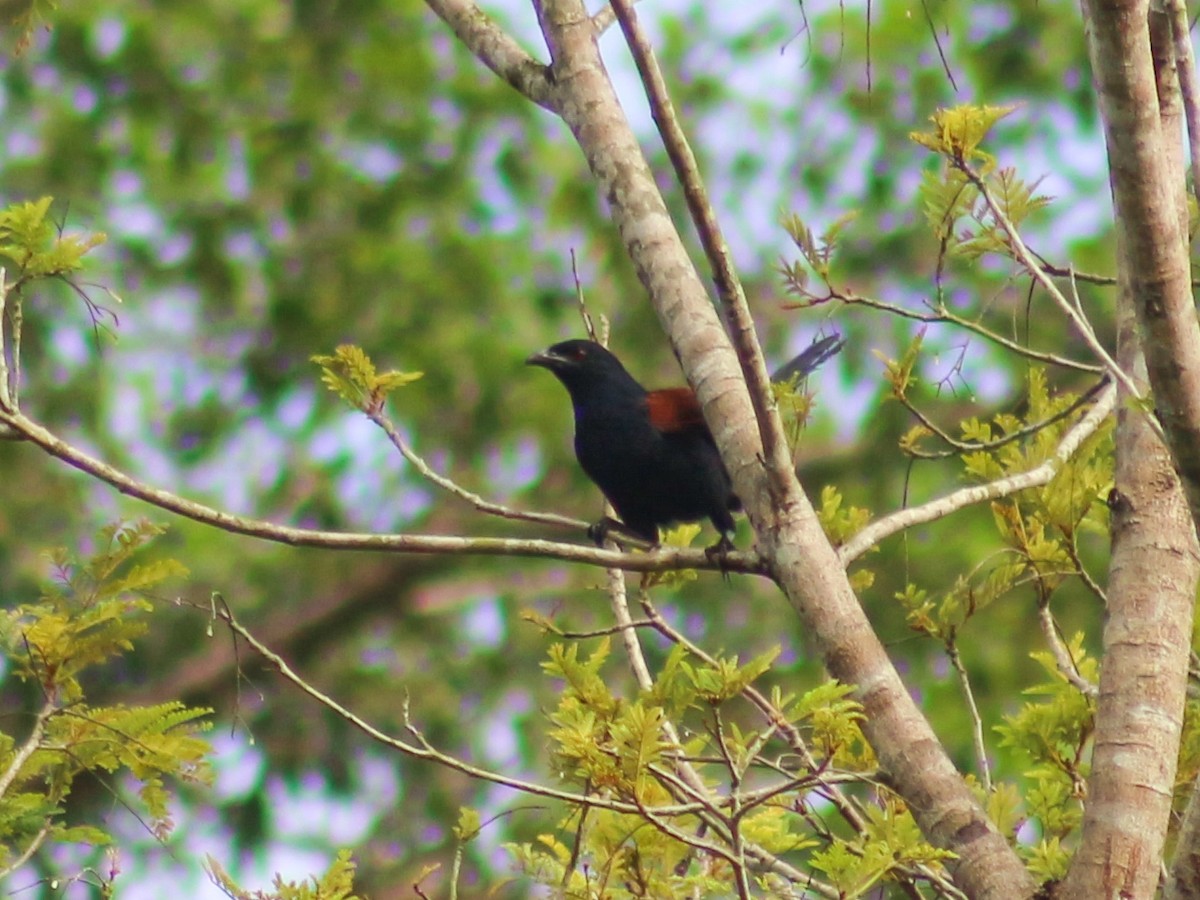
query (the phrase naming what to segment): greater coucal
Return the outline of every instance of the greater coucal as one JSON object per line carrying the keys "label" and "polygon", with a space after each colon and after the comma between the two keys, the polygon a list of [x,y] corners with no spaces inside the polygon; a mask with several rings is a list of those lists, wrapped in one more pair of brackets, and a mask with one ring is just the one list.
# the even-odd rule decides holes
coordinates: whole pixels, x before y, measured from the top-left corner
{"label": "greater coucal", "polygon": [[[574,409],[576,454],[581,467],[612,504],[628,532],[657,544],[659,527],[709,518],[722,537],[712,552],[732,550],[733,516],[741,507],[694,392],[687,387],[646,391],[627,371],[616,356],[596,342],[578,339],[561,342],[529,357],[526,363],[549,369],[568,389]],[[775,381],[805,376],[842,348],[843,340],[837,334],[815,342],[775,374]],[[589,528],[589,536],[600,543],[616,523],[607,517]]]}

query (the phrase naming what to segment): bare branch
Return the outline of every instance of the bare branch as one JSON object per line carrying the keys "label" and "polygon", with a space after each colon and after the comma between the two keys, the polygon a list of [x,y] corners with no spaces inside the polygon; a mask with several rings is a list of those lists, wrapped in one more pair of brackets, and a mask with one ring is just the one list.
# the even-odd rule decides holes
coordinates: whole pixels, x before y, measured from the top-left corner
{"label": "bare branch", "polygon": [[1048,602],[1039,602],[1038,619],[1044,637],[1055,659],[1056,667],[1069,683],[1086,696],[1093,698],[1098,696],[1098,687],[1083,677],[1079,672],[1076,663],[1069,650],[1061,638],[1056,624],[1050,611]]}
{"label": "bare branch", "polygon": [[[437,750],[408,720],[408,702],[404,702],[405,722],[416,743],[411,743],[384,733],[312,685],[294,671],[285,660],[260,642],[251,632],[236,619],[226,603],[221,602],[214,605],[214,613],[288,681],[308,696],[378,743],[412,757],[437,763],[479,780],[509,787],[522,792],[559,800],[582,807],[597,807],[623,813],[640,813],[645,808],[636,804],[606,799],[595,795],[575,794],[483,769]],[[661,816],[693,815],[701,811],[703,804],[689,803],[654,808],[655,814]]]}
{"label": "bare branch", "polygon": [[1040,286],[1045,290],[1071,323],[1097,359],[1101,360],[1107,370],[1126,390],[1134,400],[1141,400],[1143,395],[1131,378],[1117,363],[1099,341],[1090,323],[1083,314],[1077,292],[1074,303],[1068,300],[1026,245],[1018,231],[998,203],[984,179],[972,168],[964,162],[958,162],[957,166],[979,191],[993,219],[1004,230],[1017,261],[1024,265]]}
{"label": "bare branch", "polygon": [[788,445],[774,398],[765,359],[754,331],[753,320],[727,244],[709,200],[697,162],[677,117],[650,42],[640,25],[631,0],[611,0],[611,6],[624,34],[640,74],[653,117],[684,193],[690,214],[710,264],[719,295],[729,320],[731,335],[749,391],[757,422],[769,479],[776,483],[795,480]]}
{"label": "bare branch", "polygon": [[[480,512],[504,518],[563,527],[585,531],[590,523],[560,515],[520,510],[490,501],[480,495],[460,486],[450,478],[435,471],[405,440],[389,417],[379,408],[372,407],[365,410],[366,416],[385,433],[393,445],[419,474],[441,489],[470,504]],[[648,547],[648,542],[637,542]]]}
{"label": "bare branch", "polygon": [[1183,0],[1164,0],[1164,6],[1170,21],[1175,59],[1175,67],[1187,125],[1193,191],[1200,202],[1200,92],[1186,4]]}
{"label": "bare branch", "polygon": [[424,554],[464,554],[530,557],[561,560],[630,571],[666,571],[689,568],[755,574],[764,574],[763,562],[753,553],[737,552],[726,555],[719,561],[710,560],[702,550],[663,546],[646,553],[628,553],[538,539],[515,539],[409,534],[382,534],[320,531],[287,526],[227,513],[144,483],[100,461],[64,441],[20,413],[0,410],[0,424],[5,424],[53,456],[131,496],[168,511],[229,532],[290,545],[332,549]]}
{"label": "bare branch", "polygon": [[1115,384],[1109,384],[1089,411],[1063,437],[1052,456],[1033,469],[984,484],[966,487],[919,506],[901,510],[877,520],[860,531],[837,550],[843,565],[848,565],[882,540],[905,529],[939,519],[963,508],[1009,495],[1028,488],[1047,484],[1087,438],[1091,436],[1114,408],[1117,390]]}
{"label": "bare branch", "polygon": [[801,309],[819,305],[833,300],[849,305],[859,305],[923,323],[948,324],[965,330],[1018,355],[1043,364],[1096,374],[1104,372],[1103,366],[1078,361],[1050,352],[1034,350],[1019,343],[970,319],[957,315],[940,303],[927,303],[930,312],[923,312],[892,303],[831,288],[826,296],[807,295],[809,299],[782,304],[784,309]]}
{"label": "bare branch", "polygon": [[0,868],[0,879],[6,878],[26,864],[43,844],[50,833],[51,824],[48,820],[21,853],[7,866]]}
{"label": "bare branch", "polygon": [[905,396],[898,397],[899,402],[915,416],[936,437],[949,445],[950,449],[944,451],[926,452],[910,448],[906,451],[915,458],[927,460],[942,459],[974,452],[989,452],[1032,435],[1057,422],[1069,417],[1093,399],[1108,383],[1107,379],[1102,379],[1078,397],[1067,407],[1041,420],[1013,430],[994,440],[983,442],[958,440],[936,424]]}
{"label": "bare branch", "polygon": [[555,111],[555,98],[547,67],[533,58],[481,8],[470,0],[426,0],[428,7],[451,28],[459,39],[480,61],[531,101],[548,110]]}
{"label": "bare branch", "polygon": [[[616,16],[611,3],[601,7],[592,17],[592,23],[598,37],[616,22]],[[634,4],[639,0],[633,0]]]}
{"label": "bare branch", "polygon": [[57,705],[52,699],[48,699],[37,715],[29,735],[14,755],[8,767],[0,776],[0,796],[5,795],[19,774],[22,767],[37,750],[41,748],[41,741],[45,731],[46,723],[58,709]]}
{"label": "bare branch", "polygon": [[8,359],[8,343],[5,337],[5,317],[7,313],[8,287],[5,268],[0,267],[0,409],[10,409],[13,405],[10,393]]}
{"label": "bare branch", "polygon": [[992,788],[990,768],[987,757],[987,749],[984,737],[982,719],[970,683],[969,677],[958,650],[957,643],[948,642],[946,648],[951,664],[957,674],[964,696],[972,723],[972,736],[977,765],[985,792],[991,793]]}

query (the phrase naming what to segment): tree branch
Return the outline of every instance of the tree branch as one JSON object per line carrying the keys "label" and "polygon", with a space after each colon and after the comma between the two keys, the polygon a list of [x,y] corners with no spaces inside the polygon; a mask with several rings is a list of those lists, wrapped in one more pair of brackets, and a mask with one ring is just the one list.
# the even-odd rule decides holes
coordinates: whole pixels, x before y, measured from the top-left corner
{"label": "tree branch", "polygon": [[481,62],[532,102],[550,111],[556,111],[553,87],[547,67],[532,57],[482,9],[470,0],[426,0],[428,7],[447,24],[459,39]]}
{"label": "tree branch", "polygon": [[[817,642],[832,676],[855,686],[867,717],[862,727],[887,772],[931,842],[956,853],[949,865],[959,886],[972,897],[1009,899],[1033,892],[1026,868],[987,816],[955,768],[896,671],[848,583],[846,575],[790,469],[770,460],[774,479],[764,473],[757,415],[732,352],[703,284],[688,257],[599,57],[591,21],[579,0],[535,0],[540,24],[550,48],[560,110],[581,148],[638,274],[714,429],[715,438],[758,535],[759,545],[770,569]],[[752,332],[734,323],[736,341],[753,340]]]}
{"label": "tree branch", "polygon": [[1099,341],[1090,323],[1083,313],[1075,293],[1076,303],[1071,303],[1041,266],[1040,262],[1026,246],[1019,232],[1001,208],[984,179],[972,167],[960,162],[958,166],[980,193],[994,221],[1003,229],[1016,258],[1030,273],[1033,278],[1048,294],[1075,328],[1079,335],[1113,378],[1123,386],[1133,399],[1141,399],[1141,393],[1128,374],[1120,368],[1112,357]]}
{"label": "tree branch", "polygon": [[[236,619],[223,599],[217,598],[213,613],[286,679],[305,694],[378,743],[412,757],[434,762],[479,780],[512,788],[521,792],[558,800],[581,807],[594,807],[625,813],[640,814],[644,808],[638,804],[607,799],[591,794],[575,794],[483,769],[437,750],[409,721],[407,697],[404,702],[404,720],[415,742],[406,741],[384,733],[312,685],[294,671],[285,660],[263,644]],[[694,815],[703,811],[703,803],[685,803],[653,808],[656,814],[662,816]]]}
{"label": "tree branch", "polygon": [[1164,0],[1164,7],[1169,18],[1174,50],[1175,65],[1187,127],[1188,144],[1190,156],[1193,191],[1200,203],[1200,92],[1186,4],[1184,0]]}
{"label": "tree branch", "polygon": [[923,312],[878,299],[859,295],[830,287],[828,293],[823,296],[807,294],[808,299],[784,303],[782,309],[802,309],[823,304],[833,300],[848,305],[860,305],[911,320],[931,324],[947,324],[961,328],[1022,357],[1045,364],[1088,373],[1099,374],[1105,371],[1103,366],[1077,361],[1051,352],[1034,350],[1019,343],[974,321],[958,315],[939,303],[935,304],[925,301],[929,312]]}
{"label": "tree branch", "polygon": [[1190,281],[1190,265],[1178,215],[1177,197],[1182,189],[1182,171],[1174,173],[1167,146],[1180,140],[1177,132],[1165,136],[1159,117],[1160,106],[1147,29],[1148,3],[1144,0],[1089,0],[1083,5],[1089,17],[1088,44],[1105,132],[1115,205],[1121,220],[1128,282],[1142,335],[1142,346],[1157,411],[1195,523],[1200,523],[1200,333]]}
{"label": "tree branch", "polygon": [[[586,533],[589,524],[580,520],[560,515],[520,510],[490,501],[478,494],[460,486],[450,478],[439,473],[409,446],[391,420],[381,409],[372,407],[365,410],[366,416],[384,432],[392,444],[418,473],[436,486],[455,497],[468,503],[482,513],[508,519],[575,529]],[[631,538],[631,542],[648,547],[649,543]]]}
{"label": "tree branch", "polygon": [[[1157,13],[1152,24],[1146,0],[1087,0],[1083,5],[1089,54],[1104,126],[1117,223],[1117,255],[1120,290],[1116,307],[1118,364],[1137,374],[1144,354],[1161,429],[1154,431],[1149,416],[1120,402],[1117,422],[1114,488],[1110,497],[1112,541],[1092,761],[1079,846],[1060,889],[1062,897],[1153,896],[1160,882],[1162,855],[1169,829],[1184,708],[1198,570],[1195,525],[1200,512],[1200,343],[1181,222],[1183,171],[1179,142],[1179,106],[1165,23]],[[1158,434],[1165,431],[1169,455]]]}
{"label": "tree branch", "polygon": [[1092,435],[1114,408],[1117,393],[1115,384],[1109,383],[1090,410],[1063,437],[1052,456],[1033,469],[984,484],[966,487],[919,506],[897,511],[866,526],[838,549],[839,559],[847,566],[882,540],[905,529],[939,519],[965,507],[1010,495],[1019,491],[1049,483],[1085,440]]}
{"label": "tree branch", "polygon": [[428,554],[464,554],[529,557],[559,560],[630,571],[657,572],[689,568],[763,575],[763,562],[752,553],[736,552],[711,561],[701,549],[663,547],[644,553],[628,553],[538,539],[515,539],[408,534],[382,534],[320,531],[287,526],[227,513],[145,484],[70,445],[20,413],[0,410],[0,422],[52,455],[124,493],[168,511],[222,530],[284,544],[329,549]]}
{"label": "tree branch", "polygon": [[733,263],[732,255],[713,210],[696,160],[673,106],[650,42],[640,25],[631,0],[611,0],[611,6],[624,34],[644,86],[652,114],[684,194],[690,214],[710,265],[719,296],[729,319],[731,334],[754,409],[769,480],[777,481],[794,479],[789,450],[777,409],[765,360],[755,333],[745,294]]}

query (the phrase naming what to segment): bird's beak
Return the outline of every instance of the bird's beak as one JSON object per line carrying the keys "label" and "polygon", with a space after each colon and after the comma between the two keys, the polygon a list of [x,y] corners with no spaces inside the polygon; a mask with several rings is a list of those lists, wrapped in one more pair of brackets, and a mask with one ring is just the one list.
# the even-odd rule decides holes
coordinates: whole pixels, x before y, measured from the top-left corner
{"label": "bird's beak", "polygon": [[526,359],[526,364],[529,365],[541,366],[550,369],[554,369],[564,363],[564,359],[548,350],[545,350],[535,353]]}

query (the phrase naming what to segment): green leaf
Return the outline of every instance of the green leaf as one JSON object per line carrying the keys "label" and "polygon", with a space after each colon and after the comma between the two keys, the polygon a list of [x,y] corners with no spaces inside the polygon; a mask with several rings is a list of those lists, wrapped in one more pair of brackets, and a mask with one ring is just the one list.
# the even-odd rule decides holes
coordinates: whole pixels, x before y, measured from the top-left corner
{"label": "green leaf", "polygon": [[457,822],[454,829],[455,838],[460,842],[469,841],[477,835],[481,828],[481,819],[478,811],[471,807],[460,807]]}
{"label": "green leaf", "polygon": [[350,405],[367,412],[378,410],[391,392],[423,377],[423,372],[409,372],[391,371],[377,373],[374,365],[364,350],[355,345],[344,344],[337,347],[333,355],[314,355],[310,359],[322,369],[321,380],[327,387]]}
{"label": "green leaf", "polygon": [[14,204],[0,212],[0,257],[7,257],[15,266],[20,276],[24,278],[49,277],[66,275],[81,268],[83,255],[106,241],[103,233],[79,234],[62,234],[48,215],[53,198],[46,196],[34,201]]}
{"label": "green leaf", "polygon": [[981,106],[967,104],[949,108],[940,108],[930,118],[934,128],[927,132],[910,132],[910,139],[932,151],[962,162],[981,160],[990,165],[992,157],[980,150],[979,146],[996,122],[1012,113],[1016,106]]}

